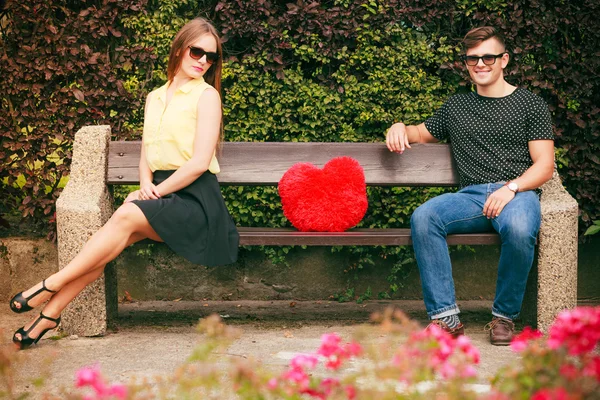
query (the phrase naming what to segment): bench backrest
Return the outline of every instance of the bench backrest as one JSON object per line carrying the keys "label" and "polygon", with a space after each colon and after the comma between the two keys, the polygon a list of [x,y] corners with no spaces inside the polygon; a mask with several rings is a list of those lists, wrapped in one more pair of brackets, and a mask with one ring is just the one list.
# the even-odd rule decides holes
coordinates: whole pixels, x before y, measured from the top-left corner
{"label": "bench backrest", "polygon": [[[217,156],[221,169],[218,178],[220,185],[276,185],[284,173],[294,164],[300,162],[310,162],[320,168],[333,157],[348,156],[357,160],[364,169],[367,185],[374,186],[457,186],[458,178],[448,144],[415,144],[401,155],[390,152],[384,143],[325,143],[257,142],[225,142]],[[109,184],[139,184],[139,174],[138,170],[141,147],[141,141],[112,141],[109,148],[107,180]]]}

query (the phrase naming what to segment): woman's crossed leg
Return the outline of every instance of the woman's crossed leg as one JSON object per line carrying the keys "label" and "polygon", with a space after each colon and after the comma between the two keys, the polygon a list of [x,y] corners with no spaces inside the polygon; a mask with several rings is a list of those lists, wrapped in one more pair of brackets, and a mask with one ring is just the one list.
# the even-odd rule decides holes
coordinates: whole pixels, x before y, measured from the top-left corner
{"label": "woman's crossed leg", "polygon": [[[158,235],[151,226],[143,213],[135,204],[127,202],[118,209],[101,229],[94,233],[82,249],[68,265],[45,280],[45,286],[51,291],[43,291],[28,301],[28,306],[35,307],[50,299],[44,308],[43,315],[52,318],[57,318],[65,307],[89,284],[101,276],[107,263],[116,258],[125,248],[134,243],[147,238],[157,241],[162,241]],[[31,338],[36,338],[46,329],[55,327],[56,323],[47,319],[43,319],[27,334]],[[44,285],[40,283],[22,294],[26,298]],[[20,345],[22,335],[17,333],[14,338],[16,343]],[[35,322],[35,318],[24,327],[26,331]],[[20,305],[13,302],[17,309]]]}

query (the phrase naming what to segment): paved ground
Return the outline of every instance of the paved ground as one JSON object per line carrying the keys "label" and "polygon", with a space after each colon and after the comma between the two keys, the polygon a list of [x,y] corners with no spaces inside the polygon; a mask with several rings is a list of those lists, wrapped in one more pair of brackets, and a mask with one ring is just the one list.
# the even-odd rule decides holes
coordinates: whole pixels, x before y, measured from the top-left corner
{"label": "paved ground", "polygon": [[[61,387],[71,387],[75,371],[84,366],[99,364],[104,374],[112,382],[126,382],[133,378],[153,377],[170,374],[190,355],[194,347],[202,338],[194,329],[198,318],[214,312],[220,314],[230,324],[242,329],[243,333],[227,350],[216,355],[218,363],[227,364],[230,359],[254,357],[270,368],[281,371],[296,353],[314,352],[319,345],[321,335],[326,332],[336,332],[346,339],[362,324],[367,322],[371,313],[392,306],[402,309],[414,318],[423,318],[424,310],[421,301],[373,301],[366,304],[304,301],[270,301],[260,302],[254,301],[230,302],[151,302],[124,304],[120,306],[119,318],[112,330],[105,337],[89,338],[63,338],[59,340],[43,339],[39,345],[18,355],[19,361],[14,367],[16,393],[30,392],[35,394],[31,398],[42,398],[27,376],[36,376],[49,371],[50,375],[45,383],[45,389],[57,394]],[[489,344],[484,326],[489,320],[489,302],[472,301],[460,304],[468,334],[481,352],[480,380],[483,384],[499,367],[516,359],[516,355],[507,347],[494,347]],[[31,316],[14,314],[2,306],[0,313],[0,325],[5,331],[2,335],[2,344],[9,343],[12,332],[25,323]]]}

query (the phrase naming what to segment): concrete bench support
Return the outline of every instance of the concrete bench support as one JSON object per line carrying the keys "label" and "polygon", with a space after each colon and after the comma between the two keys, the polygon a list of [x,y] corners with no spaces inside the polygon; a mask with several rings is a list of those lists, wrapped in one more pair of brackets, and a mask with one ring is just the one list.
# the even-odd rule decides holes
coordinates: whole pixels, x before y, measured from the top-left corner
{"label": "concrete bench support", "polygon": [[[76,133],[73,151],[70,179],[57,201],[58,255],[60,269],[64,268],[79,252],[93,233],[102,227],[113,213],[112,201],[106,182],[107,156],[111,133],[110,126],[89,126],[81,129]],[[105,278],[104,276],[85,288],[63,312],[61,326],[67,333],[83,336],[95,336],[105,334],[107,325],[107,315]],[[112,286],[116,292],[116,282],[111,282]]]}
{"label": "concrete bench support", "polygon": [[577,273],[578,251],[578,205],[575,199],[570,196],[563,186],[558,175],[555,171],[552,179],[542,186],[541,209],[542,219],[539,237],[538,255],[537,310],[537,327],[546,333],[555,317],[562,309],[575,307],[577,302]]}

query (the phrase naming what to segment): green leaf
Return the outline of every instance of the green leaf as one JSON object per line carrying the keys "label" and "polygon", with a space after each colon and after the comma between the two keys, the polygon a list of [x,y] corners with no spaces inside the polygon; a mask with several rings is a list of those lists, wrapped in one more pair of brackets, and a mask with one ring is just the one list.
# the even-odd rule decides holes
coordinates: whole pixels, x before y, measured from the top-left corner
{"label": "green leaf", "polygon": [[[593,225],[589,227],[584,234],[586,236],[594,235],[600,232],[600,225]],[[595,223],[597,222],[599,221],[595,221]]]}

